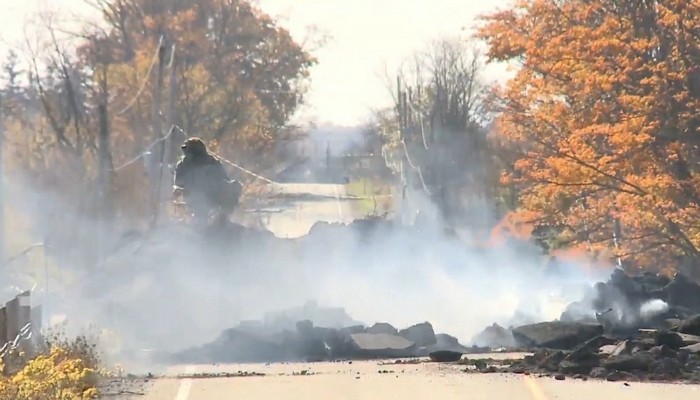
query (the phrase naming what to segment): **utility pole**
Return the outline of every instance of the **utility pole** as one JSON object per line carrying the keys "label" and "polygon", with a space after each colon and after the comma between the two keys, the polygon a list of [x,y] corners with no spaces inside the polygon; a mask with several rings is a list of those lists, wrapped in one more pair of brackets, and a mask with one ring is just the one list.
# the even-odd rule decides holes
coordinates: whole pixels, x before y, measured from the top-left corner
{"label": "utility pole", "polygon": [[95,56],[100,69],[98,82],[99,86],[97,111],[98,117],[98,135],[97,139],[98,171],[98,221],[97,244],[97,262],[101,262],[106,247],[105,240],[111,238],[113,215],[112,188],[113,190],[113,164],[110,141],[110,132],[108,106],[109,91],[108,82],[108,65],[102,52],[98,50]]}
{"label": "utility pole", "polygon": [[[109,128],[109,119],[107,107],[107,88],[106,77],[102,76],[100,86],[100,102],[98,105],[98,115],[99,125],[98,138],[99,180],[98,184],[99,198],[99,230],[98,234],[101,239],[112,236],[106,232],[111,231],[112,211],[112,173],[113,167],[111,154]],[[102,240],[98,240],[98,261],[101,261],[103,250],[105,245]]]}
{"label": "utility pole", "polygon": [[[162,135],[161,112],[161,105],[164,67],[165,59],[165,46],[163,38],[161,37],[158,52],[158,63],[156,83],[154,88],[153,101],[152,130],[154,137],[158,138]],[[158,177],[158,166],[160,157],[152,152],[148,157],[149,193],[149,203],[153,216],[157,216],[158,205],[160,197],[160,192],[158,189],[159,178]]]}
{"label": "utility pole", "polygon": [[177,84],[175,66],[175,61],[176,45],[173,44],[168,65],[169,71],[169,93],[168,104],[166,114],[166,121],[168,130],[162,132],[162,139],[160,148],[161,154],[161,158],[160,173],[158,210],[164,204],[170,193],[172,182],[172,172],[170,166],[172,155],[172,130],[175,123],[175,116],[174,118]]}

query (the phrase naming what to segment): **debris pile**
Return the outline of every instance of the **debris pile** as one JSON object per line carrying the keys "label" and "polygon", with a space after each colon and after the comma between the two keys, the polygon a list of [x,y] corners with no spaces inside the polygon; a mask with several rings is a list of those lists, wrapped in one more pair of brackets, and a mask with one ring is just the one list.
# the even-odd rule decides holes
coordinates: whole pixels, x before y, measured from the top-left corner
{"label": "debris pile", "polygon": [[[614,271],[607,282],[599,282],[579,301],[571,303],[561,315],[559,319],[562,328],[569,326],[580,326],[573,323],[587,323],[591,326],[598,325],[602,326],[604,333],[621,336],[634,335],[640,329],[670,329],[700,312],[700,285],[681,274],[676,274],[672,279],[657,274],[647,273],[636,276],[630,276],[618,269]],[[524,334],[527,338],[527,332],[520,332],[520,343],[514,339],[514,327],[505,328],[495,323],[486,328],[472,339],[473,344],[492,348],[537,345],[523,340]]]}
{"label": "debris pile", "polygon": [[563,337],[571,337],[569,332],[561,331],[562,340],[558,343],[564,343],[563,348],[541,348],[521,361],[513,362],[506,370],[510,372],[523,373],[558,374],[583,378],[602,378],[612,381],[620,380],[647,381],[683,381],[700,382],[700,336],[685,334],[678,332],[646,329],[639,331],[637,336],[624,339],[603,335],[597,335],[571,348]]}
{"label": "debris pile", "polygon": [[469,371],[490,372],[501,370],[505,372],[551,375],[563,380],[568,376],[584,379],[594,378],[612,381],[677,381],[700,382],[700,285],[679,274],[671,279],[653,274],[630,276],[617,269],[608,282],[596,284],[590,294],[581,301],[571,304],[557,321],[543,322],[515,327],[504,328],[497,324],[491,325],[472,339],[473,344],[494,348],[527,349],[535,352],[521,360],[512,360],[505,362],[466,361]]}
{"label": "debris pile", "polygon": [[608,281],[597,283],[583,300],[570,304],[559,319],[563,321],[586,321],[599,323],[604,326],[605,331],[621,334],[632,333],[641,328],[669,329],[681,321],[700,312],[700,285],[681,274],[677,274],[671,279],[657,274],[647,273],[636,276],[627,275],[622,270],[616,269]]}
{"label": "debris pile", "polygon": [[[247,321],[224,331],[211,343],[172,354],[167,360],[182,363],[219,363],[270,362],[429,357],[432,361],[468,363],[468,371],[491,372],[502,370],[517,373],[548,374],[562,379],[568,376],[614,380],[677,380],[700,381],[700,285],[680,274],[670,278],[654,274],[631,276],[617,269],[608,281],[596,284],[584,298],[569,305],[557,321],[543,322],[514,326],[491,325],[472,339],[472,347],[465,347],[453,336],[435,332],[432,325],[426,321],[400,330],[386,322],[368,326],[353,320],[341,308],[322,309],[313,303],[291,311],[267,314],[262,321]],[[350,235],[365,241],[390,229],[406,238],[409,247],[412,239],[421,239],[415,228],[392,226],[390,221],[374,219],[361,221],[349,225],[317,223],[306,236],[290,240],[275,237],[267,232],[252,234],[248,228],[237,226],[212,227],[204,238],[215,243],[241,241],[240,246],[217,246],[236,253],[236,270],[253,270],[260,264],[282,265],[306,244],[321,247],[326,243],[345,243]],[[533,354],[521,360],[500,361],[462,360],[464,353],[484,353],[495,350],[527,350]],[[173,249],[151,248],[151,252],[169,254]],[[340,247],[339,257],[356,247]],[[203,265],[219,265],[215,262],[198,262]],[[119,276],[124,276],[124,269],[118,269]],[[95,288],[103,293],[101,284]],[[136,266],[149,263],[131,263]],[[144,256],[141,250],[136,256]]]}
{"label": "debris pile", "polygon": [[[255,323],[248,321],[221,333],[217,339],[203,346],[185,350],[171,356],[168,361],[195,363],[277,362],[399,358],[426,357],[436,352],[438,358],[454,358],[470,351],[461,345],[456,337],[445,334],[435,334],[433,327],[429,322],[422,322],[400,330],[387,323],[377,323],[369,327],[359,324],[326,327],[316,326],[311,319],[296,321],[293,329],[289,329],[279,321],[287,321],[288,312],[268,314],[266,320]],[[314,303],[308,303],[303,309],[316,316],[316,321],[329,311],[337,317],[336,321],[353,321],[340,309],[326,309],[319,307]]]}
{"label": "debris pile", "polygon": [[490,349],[503,348],[511,348],[516,346],[512,331],[512,329],[507,329],[495,323],[486,328],[472,339],[472,344],[478,347],[485,347]]}

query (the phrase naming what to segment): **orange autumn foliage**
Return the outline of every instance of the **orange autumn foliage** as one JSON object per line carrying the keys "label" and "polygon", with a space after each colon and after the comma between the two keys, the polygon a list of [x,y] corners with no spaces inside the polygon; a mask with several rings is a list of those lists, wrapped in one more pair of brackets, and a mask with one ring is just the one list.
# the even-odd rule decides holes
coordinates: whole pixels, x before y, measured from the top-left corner
{"label": "orange autumn foliage", "polygon": [[661,268],[681,262],[693,262],[700,257],[700,113],[700,2],[684,0],[633,1],[601,0],[517,0],[511,8],[483,17],[478,36],[489,43],[489,60],[517,63],[521,68],[501,92],[500,133],[511,143],[518,146],[518,158],[507,178],[519,186],[520,211],[540,215],[538,223],[555,230],[559,243],[569,245],[585,244],[594,249],[613,248],[614,219],[619,219],[622,237],[617,253],[637,267]]}
{"label": "orange autumn foliage", "polygon": [[522,212],[515,213],[511,212],[505,215],[492,229],[490,235],[489,242],[494,243],[503,243],[511,238],[517,240],[531,240],[534,228],[534,225],[529,221],[532,219]]}

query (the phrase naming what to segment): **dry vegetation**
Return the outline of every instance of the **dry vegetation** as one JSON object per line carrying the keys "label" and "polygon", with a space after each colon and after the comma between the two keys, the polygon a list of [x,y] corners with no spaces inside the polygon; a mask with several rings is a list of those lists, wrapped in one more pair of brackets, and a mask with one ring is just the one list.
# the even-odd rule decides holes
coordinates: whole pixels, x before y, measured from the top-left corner
{"label": "dry vegetation", "polygon": [[[309,69],[316,60],[270,17],[246,0],[191,0],[156,2],[149,0],[86,0],[100,20],[100,26],[86,22],[81,28],[63,26],[63,15],[41,14],[27,30],[36,39],[20,44],[3,64],[0,92],[0,117],[4,128],[3,161],[6,173],[13,178],[5,193],[15,198],[5,204],[14,211],[33,201],[37,207],[27,210],[34,221],[42,221],[39,234],[52,240],[56,248],[69,249],[96,236],[97,224],[102,232],[98,240],[108,247],[110,238],[152,220],[156,209],[162,214],[166,207],[157,199],[159,187],[166,195],[170,188],[171,168],[180,156],[179,145],[186,135],[201,136],[214,152],[251,170],[263,171],[275,162],[275,142],[298,133],[286,123],[302,101]],[[98,253],[73,256],[70,262],[87,267],[95,264]],[[232,177],[249,179],[229,166]],[[149,146],[169,133],[170,141]]]}
{"label": "dry vegetation", "polygon": [[88,337],[80,336],[74,339],[67,339],[59,335],[55,335],[47,340],[47,349],[37,356],[30,359],[23,353],[14,354],[7,357],[7,365],[2,365],[3,373],[0,377],[0,400],[80,400],[97,398],[100,378],[107,374],[99,369],[99,357],[93,340]]}

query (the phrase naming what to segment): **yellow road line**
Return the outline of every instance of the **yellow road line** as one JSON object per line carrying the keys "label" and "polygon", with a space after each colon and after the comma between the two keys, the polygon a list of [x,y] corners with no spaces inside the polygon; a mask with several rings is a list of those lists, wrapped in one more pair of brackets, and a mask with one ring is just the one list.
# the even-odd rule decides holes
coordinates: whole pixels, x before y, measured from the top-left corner
{"label": "yellow road line", "polygon": [[548,399],[541,387],[535,379],[528,375],[524,375],[523,378],[525,386],[528,388],[532,396],[536,400],[548,400]]}

